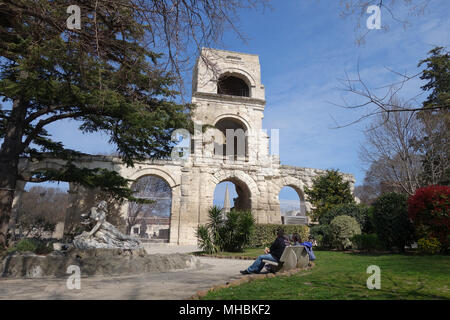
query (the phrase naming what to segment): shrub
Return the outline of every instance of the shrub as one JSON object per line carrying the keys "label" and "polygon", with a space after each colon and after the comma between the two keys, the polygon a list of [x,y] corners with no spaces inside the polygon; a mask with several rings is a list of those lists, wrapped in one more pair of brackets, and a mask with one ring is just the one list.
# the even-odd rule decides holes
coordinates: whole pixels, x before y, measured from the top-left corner
{"label": "shrub", "polygon": [[333,207],[325,213],[319,218],[319,224],[324,225],[330,224],[333,219],[338,216],[345,215],[355,218],[360,225],[363,232],[368,233],[373,232],[373,228],[371,218],[371,208],[363,204],[347,203],[349,204],[341,204]]}
{"label": "shrub", "polygon": [[316,240],[318,246],[322,247],[326,247],[330,246],[329,235],[329,227],[328,223],[323,225],[314,225],[310,227],[310,238]]}
{"label": "shrub", "polygon": [[12,252],[16,251],[23,252],[29,251],[38,254],[47,254],[53,251],[53,241],[47,241],[34,238],[23,238],[12,248],[7,251]]}
{"label": "shrub", "polygon": [[419,251],[423,252],[421,253],[434,254],[439,253],[441,249],[441,244],[437,238],[433,237],[429,237],[427,238],[422,238],[418,240],[418,245]]}
{"label": "shrub", "polygon": [[309,240],[309,227],[304,225],[293,225],[271,224],[256,224],[253,233],[250,238],[249,247],[261,247],[268,246],[273,243],[277,236],[277,230],[281,228],[286,234],[290,234],[297,233],[299,234],[302,242]]}
{"label": "shrub", "polygon": [[254,228],[254,219],[250,211],[231,211],[227,214],[227,218],[223,226],[224,227],[219,228],[220,242],[220,246],[223,251],[234,252],[241,252],[245,246],[249,244],[250,238]]}
{"label": "shrub", "polygon": [[211,254],[217,252],[218,250],[217,246],[215,246],[209,231],[207,227],[204,225],[199,225],[196,232],[196,237],[198,241],[198,245],[201,250],[206,253]]}
{"label": "shrub", "polygon": [[361,229],[359,224],[354,217],[342,215],[337,217],[332,220],[329,226],[329,234],[331,245],[335,248],[343,250],[353,245],[350,239],[357,234],[361,234]]}
{"label": "shrub", "polygon": [[226,214],[226,219],[223,219],[221,211],[218,207],[214,206],[209,210],[209,222],[205,225],[200,225],[197,229],[196,235],[199,247],[205,252],[210,253],[214,253],[220,251],[241,252],[245,246],[249,244],[250,238],[254,228],[254,219],[250,211],[232,211]]}
{"label": "shrub", "polygon": [[385,249],[391,249],[396,246],[400,251],[404,251],[405,245],[411,243],[414,238],[414,229],[408,217],[407,208],[406,196],[398,193],[387,193],[380,196],[373,204],[373,220],[375,231],[379,239],[382,243]]}
{"label": "shrub", "polygon": [[52,252],[53,250],[53,244],[55,241],[38,240],[37,242],[38,242],[36,250],[34,252],[37,254],[47,254]]}
{"label": "shrub", "polygon": [[224,222],[223,217],[222,211],[219,207],[215,206],[212,206],[208,212],[209,216],[209,221],[206,225],[206,227],[211,233],[211,240],[213,244],[214,244],[216,248],[215,252],[220,251],[221,241],[220,233],[220,229]]}
{"label": "shrub", "polygon": [[418,237],[424,238],[435,237],[442,244],[444,249],[449,246],[450,222],[450,187],[446,186],[427,186],[429,187],[420,188],[416,190],[415,194],[408,199],[408,212],[409,218],[413,221]]}
{"label": "shrub", "polygon": [[38,247],[38,244],[36,240],[29,238],[22,238],[13,249],[15,249],[15,251],[24,252],[28,251],[33,252],[35,252]]}
{"label": "shrub", "polygon": [[370,234],[358,234],[354,236],[351,240],[352,242],[358,249],[370,251],[382,249],[383,247],[382,243],[379,241],[378,236],[374,233]]}

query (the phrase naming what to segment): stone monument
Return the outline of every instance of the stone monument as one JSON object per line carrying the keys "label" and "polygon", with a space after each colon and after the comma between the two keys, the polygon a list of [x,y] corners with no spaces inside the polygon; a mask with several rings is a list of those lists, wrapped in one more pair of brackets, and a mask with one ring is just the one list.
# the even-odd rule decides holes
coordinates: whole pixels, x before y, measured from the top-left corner
{"label": "stone monument", "polygon": [[87,225],[95,224],[93,228],[89,232],[85,231],[74,238],[73,243],[74,247],[78,249],[139,249],[143,247],[139,239],[128,236],[122,233],[112,224],[106,221],[107,209],[107,205],[106,201],[101,201],[96,207],[92,207],[88,214],[81,214],[82,224]]}

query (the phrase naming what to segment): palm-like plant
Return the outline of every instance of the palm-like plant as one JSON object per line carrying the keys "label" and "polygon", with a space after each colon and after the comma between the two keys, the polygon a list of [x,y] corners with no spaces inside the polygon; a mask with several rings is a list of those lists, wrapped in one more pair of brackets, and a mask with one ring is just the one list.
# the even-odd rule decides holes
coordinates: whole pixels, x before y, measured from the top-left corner
{"label": "palm-like plant", "polygon": [[205,252],[210,254],[215,253],[218,251],[218,247],[214,245],[214,243],[211,238],[208,228],[204,225],[200,225],[197,229],[196,236],[198,240],[198,245],[201,250]]}
{"label": "palm-like plant", "polygon": [[242,251],[245,245],[248,244],[250,237],[254,227],[254,219],[250,211],[232,211],[227,214],[226,219],[224,219],[221,209],[214,205],[209,211],[209,221],[206,225],[202,225],[198,227],[196,236],[198,240],[199,247],[205,252],[210,253],[214,253],[220,251],[228,251],[233,252]]}
{"label": "palm-like plant", "polygon": [[214,243],[220,247],[222,241],[221,237],[220,230],[223,226],[224,222],[222,211],[219,207],[215,206],[214,206],[209,209],[208,215],[209,217],[209,221],[206,225],[206,226],[211,233],[212,237]]}
{"label": "palm-like plant", "polygon": [[233,252],[238,252],[242,251],[245,245],[249,243],[250,236],[253,231],[254,225],[254,219],[250,211],[232,211],[227,214],[227,218],[223,228],[222,235],[223,241],[222,246],[223,250]]}

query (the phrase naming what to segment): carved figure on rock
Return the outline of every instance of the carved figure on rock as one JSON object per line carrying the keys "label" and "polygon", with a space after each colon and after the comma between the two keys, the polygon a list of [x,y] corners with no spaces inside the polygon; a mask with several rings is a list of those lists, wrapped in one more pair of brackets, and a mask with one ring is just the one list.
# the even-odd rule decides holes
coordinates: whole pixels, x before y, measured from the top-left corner
{"label": "carved figure on rock", "polygon": [[113,249],[117,248],[124,249],[138,249],[143,247],[140,240],[126,235],[121,232],[112,224],[106,221],[107,209],[107,205],[105,201],[101,201],[96,207],[92,207],[89,213],[83,214],[81,216],[82,224],[89,225],[96,223],[90,232],[85,231],[81,234],[75,237],[73,241],[74,246],[79,249],[89,249],[102,248]]}

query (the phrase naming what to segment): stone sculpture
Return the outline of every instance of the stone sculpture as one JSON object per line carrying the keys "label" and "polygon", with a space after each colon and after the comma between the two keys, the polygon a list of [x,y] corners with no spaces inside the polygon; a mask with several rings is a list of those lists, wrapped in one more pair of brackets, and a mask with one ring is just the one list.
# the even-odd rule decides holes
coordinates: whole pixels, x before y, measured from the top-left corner
{"label": "stone sculpture", "polygon": [[128,236],[122,233],[112,224],[106,221],[107,209],[107,205],[105,201],[101,201],[96,207],[92,207],[89,213],[83,214],[81,216],[82,224],[87,225],[95,224],[93,228],[89,232],[85,231],[81,234],[75,237],[73,241],[74,246],[79,249],[96,249],[100,248],[113,249],[139,249],[143,247],[139,239]]}

